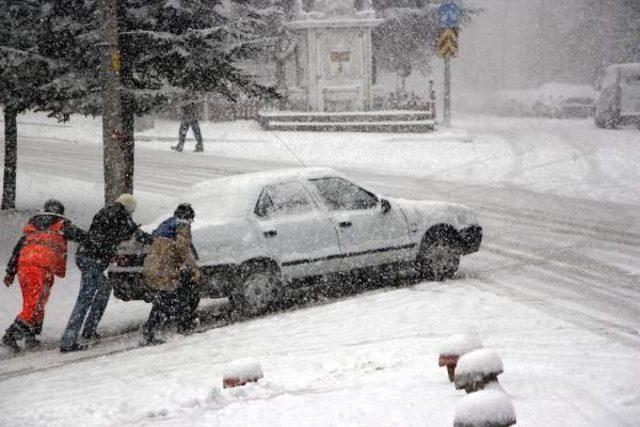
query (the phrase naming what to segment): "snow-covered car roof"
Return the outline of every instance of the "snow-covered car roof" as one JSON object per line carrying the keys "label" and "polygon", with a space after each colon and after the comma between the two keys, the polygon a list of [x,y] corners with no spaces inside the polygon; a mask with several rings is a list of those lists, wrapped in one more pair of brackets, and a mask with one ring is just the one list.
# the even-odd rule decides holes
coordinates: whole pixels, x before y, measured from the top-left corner
{"label": "snow-covered car roof", "polygon": [[213,223],[217,223],[233,218],[243,217],[252,212],[262,189],[266,186],[292,180],[319,178],[331,176],[343,176],[331,168],[311,167],[313,168],[294,168],[242,174],[229,176],[201,182],[195,185],[182,197],[181,201],[191,203],[196,213],[193,229]]}

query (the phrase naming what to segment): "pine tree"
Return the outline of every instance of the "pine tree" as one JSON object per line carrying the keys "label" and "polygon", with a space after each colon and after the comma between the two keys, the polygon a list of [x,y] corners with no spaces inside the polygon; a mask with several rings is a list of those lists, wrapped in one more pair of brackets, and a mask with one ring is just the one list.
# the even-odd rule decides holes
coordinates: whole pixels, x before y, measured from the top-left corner
{"label": "pine tree", "polygon": [[133,170],[133,125],[135,116],[158,110],[173,102],[180,104],[202,101],[205,93],[218,93],[230,100],[235,100],[242,94],[255,97],[274,96],[274,91],[258,84],[236,65],[238,60],[254,49],[255,28],[252,22],[245,20],[230,21],[223,13],[221,0],[128,0],[119,2],[119,43],[122,55],[123,113],[123,129],[128,137],[126,142],[130,155],[130,169],[128,187],[132,188]]}
{"label": "pine tree", "polygon": [[295,40],[285,24],[291,17],[295,0],[248,0],[245,2],[237,3],[233,12],[234,19],[243,21],[253,29],[254,35],[252,50],[246,53],[247,59],[266,62],[275,66],[275,84],[277,91],[284,101],[287,97],[286,66],[287,62],[295,52]]}
{"label": "pine tree", "polygon": [[42,54],[37,47],[42,31],[42,13],[51,5],[45,1],[35,2],[16,0],[7,0],[0,9],[0,102],[4,107],[4,116],[5,128],[4,132],[5,148],[2,209],[15,209],[16,187],[17,147],[17,115],[28,109],[42,107],[47,97],[47,87],[60,75],[63,64]]}

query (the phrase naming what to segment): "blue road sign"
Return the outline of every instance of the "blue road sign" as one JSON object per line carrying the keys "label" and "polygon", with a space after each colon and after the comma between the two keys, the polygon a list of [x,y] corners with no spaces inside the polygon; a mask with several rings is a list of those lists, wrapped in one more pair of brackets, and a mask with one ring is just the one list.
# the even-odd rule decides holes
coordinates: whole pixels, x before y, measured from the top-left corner
{"label": "blue road sign", "polygon": [[437,10],[440,26],[446,28],[452,28],[457,27],[460,13],[460,9],[457,4],[451,2],[447,2],[440,5]]}

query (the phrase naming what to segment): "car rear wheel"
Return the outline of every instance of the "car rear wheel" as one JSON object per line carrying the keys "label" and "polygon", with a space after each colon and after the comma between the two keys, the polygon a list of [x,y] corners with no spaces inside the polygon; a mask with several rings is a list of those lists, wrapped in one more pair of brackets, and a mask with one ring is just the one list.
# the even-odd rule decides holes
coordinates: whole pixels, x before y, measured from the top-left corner
{"label": "car rear wheel", "polygon": [[453,276],[458,269],[460,261],[460,251],[457,239],[453,232],[443,228],[431,233],[424,238],[419,251],[416,261],[416,268],[422,280],[429,280],[442,281]]}
{"label": "car rear wheel", "polygon": [[229,299],[234,313],[243,317],[261,314],[266,312],[274,308],[277,302],[277,297],[280,284],[279,276],[273,268],[266,266],[254,264],[245,267],[242,273],[240,282]]}

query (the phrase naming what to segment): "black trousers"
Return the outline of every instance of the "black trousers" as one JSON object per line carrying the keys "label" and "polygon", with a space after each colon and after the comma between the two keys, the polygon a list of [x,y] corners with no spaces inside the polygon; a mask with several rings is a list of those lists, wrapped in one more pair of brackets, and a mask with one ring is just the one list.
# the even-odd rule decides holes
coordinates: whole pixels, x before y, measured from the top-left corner
{"label": "black trousers", "polygon": [[197,120],[189,120],[185,119],[181,121],[179,129],[179,137],[178,148],[181,149],[184,147],[186,137],[189,127],[191,127],[193,131],[194,136],[196,140],[196,149],[203,149],[203,143],[201,131]]}
{"label": "black trousers", "polygon": [[186,283],[173,292],[161,291],[157,292],[152,301],[152,308],[145,328],[144,335],[149,338],[153,336],[158,329],[171,322],[176,322],[179,332],[188,330],[191,328],[195,315],[195,311],[200,300],[199,291],[195,285],[191,283]]}

